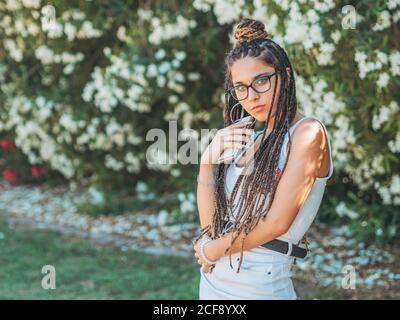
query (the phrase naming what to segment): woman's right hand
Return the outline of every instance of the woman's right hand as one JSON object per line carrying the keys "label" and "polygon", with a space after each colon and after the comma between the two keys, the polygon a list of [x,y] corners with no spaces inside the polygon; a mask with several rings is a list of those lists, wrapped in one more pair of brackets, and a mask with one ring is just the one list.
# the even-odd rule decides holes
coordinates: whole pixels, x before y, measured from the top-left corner
{"label": "woman's right hand", "polygon": [[250,135],[254,133],[253,129],[246,128],[249,124],[249,122],[237,122],[217,131],[217,132],[210,144],[206,148],[203,153],[201,157],[201,164],[218,164],[217,160],[225,149],[233,149],[238,150],[244,147],[244,145],[250,140]]}

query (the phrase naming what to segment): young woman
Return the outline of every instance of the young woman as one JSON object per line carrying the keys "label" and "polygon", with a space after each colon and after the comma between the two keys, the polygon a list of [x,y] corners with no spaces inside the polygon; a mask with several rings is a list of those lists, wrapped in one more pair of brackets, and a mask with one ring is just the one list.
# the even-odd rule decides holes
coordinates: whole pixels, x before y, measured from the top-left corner
{"label": "young woman", "polygon": [[[201,265],[201,278],[199,292],[199,299],[297,299],[291,279],[291,268],[295,258],[303,258],[308,251],[300,244],[317,213],[328,179],[332,176],[333,166],[329,139],[325,126],[314,117],[306,117],[298,112],[294,74],[291,64],[284,50],[268,37],[262,22],[245,18],[236,27],[234,35],[237,42],[226,57],[224,128],[218,131],[202,155],[198,177],[197,200],[201,226],[201,234],[194,242],[195,255]],[[256,132],[245,126],[250,124],[237,122],[242,111],[262,123],[264,129]],[[218,158],[227,147],[242,151],[231,164],[219,163]],[[215,175],[213,168],[218,164]],[[235,262],[238,268],[232,267]]]}

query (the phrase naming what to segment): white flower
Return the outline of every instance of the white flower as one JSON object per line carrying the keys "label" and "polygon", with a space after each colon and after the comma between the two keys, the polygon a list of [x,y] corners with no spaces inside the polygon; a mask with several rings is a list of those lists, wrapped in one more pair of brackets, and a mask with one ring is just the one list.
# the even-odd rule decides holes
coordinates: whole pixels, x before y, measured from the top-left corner
{"label": "white flower", "polygon": [[179,177],[181,175],[181,171],[178,169],[175,168],[171,170],[171,175],[175,177]]}
{"label": "white flower", "polygon": [[287,28],[287,32],[285,36],[285,42],[286,42],[290,44],[302,42],[306,40],[308,36],[308,28],[303,24],[299,24],[291,20],[289,20]]}
{"label": "white flower", "polygon": [[120,26],[117,31],[117,38],[120,40],[125,42],[129,39],[126,34],[126,27],[124,26]]}
{"label": "white flower", "polygon": [[382,164],[383,164],[383,156],[380,154],[378,154],[374,156],[372,161],[371,164],[371,172],[369,173],[382,174],[386,171],[385,170]]}
{"label": "white flower", "polygon": [[209,11],[211,7],[210,3],[209,3],[205,0],[194,0],[193,3],[193,7],[197,10],[205,12]]}
{"label": "white flower", "polygon": [[367,57],[367,54],[366,56],[365,52],[360,51],[356,51],[355,56],[355,61],[359,63],[365,61]]}
{"label": "white flower", "polygon": [[166,73],[170,70],[171,70],[171,66],[169,62],[165,62],[161,63],[158,69],[161,74],[165,74]]}
{"label": "white flower", "polygon": [[380,12],[379,16],[378,17],[377,23],[373,26],[372,30],[375,31],[379,31],[384,30],[384,29],[389,27],[391,23],[390,18],[390,14],[387,10]]}
{"label": "white flower", "polygon": [[309,23],[313,24],[318,22],[319,20],[319,16],[316,12],[315,10],[311,9],[312,10],[308,10],[306,14],[308,19]]}
{"label": "white flower", "polygon": [[27,8],[32,8],[37,9],[41,6],[40,5],[41,0],[22,0],[22,2],[23,6]]}
{"label": "white flower", "polygon": [[62,36],[63,32],[63,28],[62,24],[56,22],[52,22],[43,24],[43,21],[42,24],[42,28],[46,33],[47,31],[47,36],[52,39],[60,38]]}
{"label": "white flower", "polygon": [[398,175],[394,175],[392,178],[390,187],[390,191],[393,195],[394,194],[400,195],[400,176]]}
{"label": "white flower", "polygon": [[131,169],[136,169],[136,170],[140,169],[140,162],[139,158],[134,156],[132,152],[128,152],[124,158],[127,163],[133,168]]}
{"label": "white flower", "polygon": [[76,36],[81,39],[96,38],[100,37],[102,35],[102,31],[94,28],[91,22],[89,21],[84,21],[80,29],[77,33]]}
{"label": "white flower", "polygon": [[317,55],[317,60],[319,65],[326,65],[331,64],[333,63],[332,58],[332,53],[335,49],[334,45],[329,43],[323,43],[320,47],[320,54]]}
{"label": "white flower", "polygon": [[238,19],[241,14],[243,14],[243,10],[242,8],[244,4],[244,0],[219,0],[214,3],[214,7],[213,11],[218,20],[219,24],[221,24],[221,25],[230,23]]}
{"label": "white flower", "polygon": [[187,200],[184,200],[180,205],[180,209],[183,214],[189,212],[193,211],[195,210],[195,206],[194,205],[191,201]]}
{"label": "white flower", "polygon": [[397,76],[400,75],[400,52],[398,51],[395,52],[390,54],[389,59],[391,67],[390,68],[391,72],[393,76]]}
{"label": "white flower", "polygon": [[310,26],[308,33],[308,37],[312,40],[312,42],[316,44],[321,43],[322,43],[324,39],[323,39],[321,26],[317,24],[315,24]]}
{"label": "white flower", "polygon": [[36,58],[40,60],[42,63],[43,64],[49,64],[53,62],[54,55],[53,51],[46,46],[44,45],[42,45],[35,50],[35,54]]}
{"label": "white flower", "polygon": [[112,137],[112,140],[119,146],[123,147],[125,143],[125,139],[124,136],[121,132],[117,132],[119,133],[115,133]]}
{"label": "white flower", "polygon": [[390,78],[389,79],[389,75],[386,73],[381,73],[379,76],[379,77],[376,83],[378,84],[376,85],[380,88],[386,87]]}
{"label": "white flower", "polygon": [[75,36],[76,36],[77,28],[72,24],[67,22],[64,26],[64,32],[67,36],[68,40],[70,41],[74,40]]}
{"label": "white flower", "polygon": [[174,52],[176,53],[174,54],[176,58],[180,61],[183,61],[186,57],[186,52],[184,51],[176,51],[178,52]]}
{"label": "white flower", "polygon": [[179,98],[175,95],[170,95],[168,98],[168,102],[171,104],[176,104],[179,100]]}
{"label": "white flower", "polygon": [[50,160],[53,156],[55,153],[56,149],[55,145],[53,141],[48,140],[48,141],[42,143],[40,147],[40,154],[43,160]]}
{"label": "white flower", "polygon": [[188,80],[193,81],[198,81],[200,78],[200,74],[197,72],[192,72],[188,73]]}
{"label": "white flower", "polygon": [[158,224],[162,226],[162,225],[166,225],[168,221],[169,215],[167,210],[164,209],[160,211],[158,215]]}
{"label": "white flower", "polygon": [[196,27],[197,23],[193,20],[189,20],[185,18],[180,15],[178,15],[175,23],[173,23],[162,25],[160,24],[160,20],[157,18],[152,18],[151,22],[154,29],[150,34],[148,38],[149,42],[158,46],[161,42],[175,38],[182,38],[187,36],[192,28]]}
{"label": "white flower", "polygon": [[167,79],[166,81],[166,78],[160,75],[161,76],[157,76],[156,81],[157,81],[157,85],[160,87],[164,87],[166,83]]}
{"label": "white flower", "polygon": [[112,53],[110,48],[108,47],[104,47],[103,50],[104,55],[108,57],[110,57]]}
{"label": "white flower", "polygon": [[390,150],[394,153],[400,153],[400,132],[397,132],[394,142],[393,140],[388,142],[388,146]]}
{"label": "white flower", "polygon": [[90,197],[90,203],[97,205],[105,203],[104,202],[104,194],[93,186],[91,186],[88,191],[88,193]]}
{"label": "white flower", "polygon": [[397,6],[398,4],[399,6],[399,1],[397,0],[388,0],[387,2],[387,6],[389,10],[390,9],[392,10],[396,8]]}
{"label": "white flower", "polygon": [[148,186],[142,181],[138,181],[136,185],[136,192],[140,193],[144,193],[148,191]]}
{"label": "white flower", "polygon": [[340,217],[346,216],[350,218],[351,219],[357,219],[359,216],[360,215],[356,212],[348,208],[345,203],[341,201],[337,206],[336,209],[336,211]]}
{"label": "white flower", "polygon": [[4,45],[10,54],[11,58],[18,62],[19,62],[22,60],[23,56],[23,54],[20,48],[18,47],[16,42],[10,39],[6,39],[5,41],[4,39]]}
{"label": "white flower", "polygon": [[153,64],[150,64],[147,68],[147,75],[149,78],[156,77],[158,73],[157,68],[157,66]]}
{"label": "white flower", "polygon": [[124,167],[123,163],[119,161],[113,157],[109,154],[105,156],[105,166],[109,168],[114,170],[115,171],[119,171]]}
{"label": "white flower", "polygon": [[153,15],[153,11],[140,8],[137,10],[138,16],[140,21],[149,21]]}
{"label": "white flower", "polygon": [[382,52],[379,51],[377,54],[377,59],[383,64],[387,64],[388,60],[388,55],[386,53]]}
{"label": "white flower", "polygon": [[378,130],[381,126],[384,123],[394,114],[399,111],[399,106],[397,102],[396,101],[392,101],[389,105],[390,106],[383,106],[380,108],[378,113],[373,116],[372,122],[372,126],[374,130]]}
{"label": "white flower", "polygon": [[59,122],[60,124],[70,132],[73,133],[77,132],[78,128],[78,126],[76,122],[75,122],[70,114],[66,113],[65,113],[60,117]]}
{"label": "white flower", "polygon": [[162,60],[165,56],[166,55],[166,51],[163,49],[159,49],[155,54],[155,58],[158,60]]}
{"label": "white flower", "polygon": [[338,30],[334,31],[332,34],[331,32],[331,37],[335,44],[337,44],[339,42],[341,35],[340,31]]}
{"label": "white flower", "polygon": [[74,66],[73,64],[69,64],[63,68],[63,73],[67,75],[72,73],[74,70]]}

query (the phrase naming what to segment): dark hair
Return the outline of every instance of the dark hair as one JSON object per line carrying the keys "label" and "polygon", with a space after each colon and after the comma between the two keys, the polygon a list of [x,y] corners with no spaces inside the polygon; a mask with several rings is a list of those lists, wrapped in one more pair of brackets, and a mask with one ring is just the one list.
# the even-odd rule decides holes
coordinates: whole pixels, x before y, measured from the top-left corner
{"label": "dark hair", "polygon": [[[244,235],[242,239],[241,255],[237,272],[239,272],[243,256],[243,242],[248,233],[256,226],[260,218],[264,218],[271,207],[280,176],[277,172],[279,158],[283,140],[297,112],[297,105],[295,83],[291,64],[284,50],[279,45],[269,38],[263,23],[259,21],[250,19],[243,19],[237,25],[234,34],[236,43],[228,53],[225,60],[226,68],[224,88],[225,92],[224,121],[225,127],[231,124],[230,111],[237,102],[230,96],[229,89],[233,88],[230,68],[235,61],[245,57],[253,57],[273,66],[281,78],[281,84],[274,121],[273,128],[270,134],[266,137],[266,132],[276,96],[278,76],[274,77],[275,84],[272,103],[263,132],[260,146],[254,155],[254,165],[251,174],[240,174],[228,200],[225,190],[225,183],[227,164],[219,164],[216,172],[215,207],[211,224],[203,229],[214,239],[219,237],[229,219],[231,207],[241,184],[243,185],[238,204],[235,220],[230,231],[234,230],[231,243],[244,231]],[[234,112],[232,117],[236,118],[240,116],[240,112]],[[229,251],[231,260],[231,245],[225,252]],[[289,135],[289,153],[291,144],[290,133]],[[262,200],[257,199],[259,195],[264,195]],[[268,200],[267,209],[263,208]],[[249,167],[247,163],[243,171]],[[287,73],[289,67],[289,78]]]}

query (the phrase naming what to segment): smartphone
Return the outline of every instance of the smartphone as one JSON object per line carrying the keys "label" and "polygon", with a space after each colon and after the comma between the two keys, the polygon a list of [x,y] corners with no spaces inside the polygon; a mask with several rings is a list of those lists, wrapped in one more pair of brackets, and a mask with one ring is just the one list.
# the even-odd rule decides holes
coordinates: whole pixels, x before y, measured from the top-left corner
{"label": "smartphone", "polygon": [[[245,145],[244,144],[242,149],[234,150],[236,149],[225,149],[224,151],[217,160],[217,162],[218,164],[223,163],[227,164],[232,162],[239,154],[245,147]],[[249,116],[245,117],[236,122],[241,122],[246,123],[246,121],[249,125],[249,127],[252,123],[252,116]]]}

